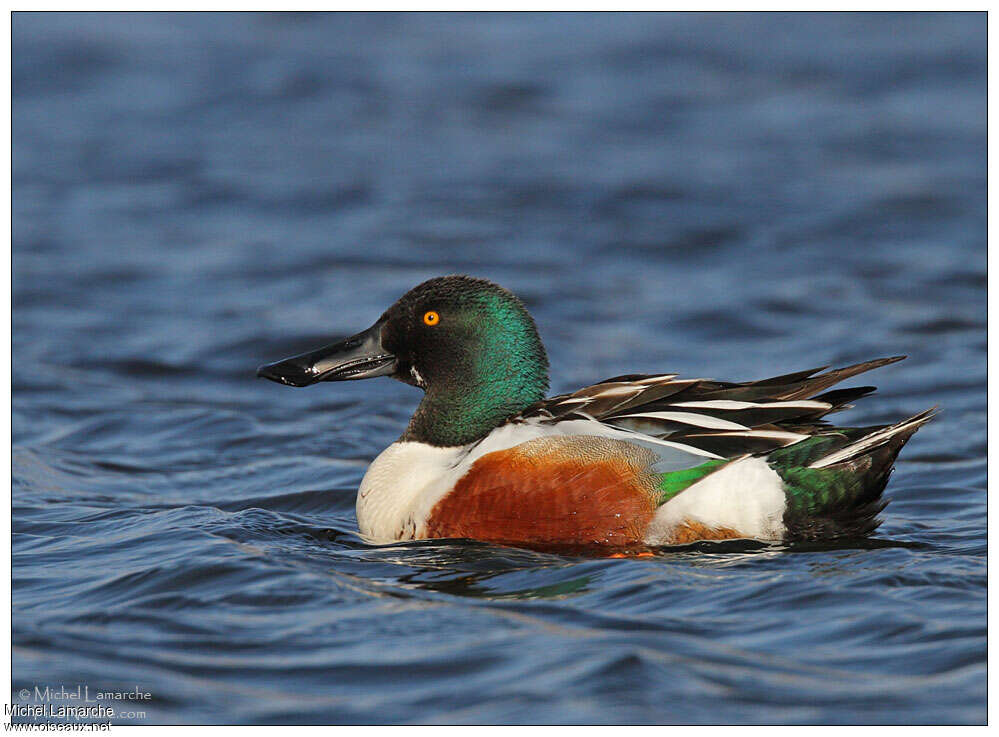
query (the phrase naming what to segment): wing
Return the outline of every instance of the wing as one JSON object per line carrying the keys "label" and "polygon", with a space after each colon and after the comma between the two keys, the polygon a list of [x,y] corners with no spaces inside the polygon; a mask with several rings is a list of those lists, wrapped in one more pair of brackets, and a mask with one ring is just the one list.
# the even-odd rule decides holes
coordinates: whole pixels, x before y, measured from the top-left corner
{"label": "wing", "polygon": [[906,356],[894,356],[827,371],[822,367],[752,382],[737,383],[700,379],[680,379],[675,375],[627,375],[614,377],[572,393],[549,398],[527,408],[518,419],[552,423],[575,419],[587,419],[628,432],[637,433],[675,446],[691,448],[718,458],[767,453],[800,441],[829,427],[822,419],[827,414],[848,408],[849,403],[874,391],[873,386],[827,391],[830,387],[852,376],[902,360]]}

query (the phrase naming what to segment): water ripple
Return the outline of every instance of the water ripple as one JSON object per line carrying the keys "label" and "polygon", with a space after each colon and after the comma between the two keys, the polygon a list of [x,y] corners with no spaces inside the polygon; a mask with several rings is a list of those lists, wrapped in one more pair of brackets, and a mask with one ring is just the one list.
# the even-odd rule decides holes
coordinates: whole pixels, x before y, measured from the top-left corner
{"label": "water ripple", "polygon": [[[150,723],[984,723],[986,686],[986,56],[984,15],[654,16],[80,15],[19,13],[13,17],[13,688],[60,683],[148,690]],[[871,539],[789,546],[733,541],[662,550],[650,558],[618,560],[449,540],[371,546],[357,535],[353,495],[369,461],[401,433],[420,393],[389,382],[352,382],[294,391],[253,379],[255,365],[347,335],[371,323],[396,296],[426,277],[462,271],[490,277],[518,291],[535,315],[550,353],[555,392],[625,372],[666,370],[733,380],[905,352],[910,358],[875,377],[882,389],[842,418],[857,425],[887,422],[938,403],[943,411],[905,449],[889,486],[883,527]]]}

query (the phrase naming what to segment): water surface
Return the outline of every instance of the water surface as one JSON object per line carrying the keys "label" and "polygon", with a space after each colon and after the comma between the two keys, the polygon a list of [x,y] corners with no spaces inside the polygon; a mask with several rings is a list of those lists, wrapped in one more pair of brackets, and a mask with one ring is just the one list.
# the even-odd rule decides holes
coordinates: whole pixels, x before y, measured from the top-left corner
{"label": "water surface", "polygon": [[[143,722],[379,722],[984,723],[986,686],[986,36],[984,15],[862,16],[216,16],[15,14],[13,22],[13,624],[15,692],[39,684],[89,685],[92,691],[141,687],[152,694]],[[555,393],[621,373],[662,371],[738,381],[905,352],[911,358],[871,376],[882,389],[837,420],[859,425],[891,421],[939,403],[943,412],[905,448],[889,487],[890,504],[875,539],[834,546],[701,545],[634,560],[600,560],[457,542],[370,546],[355,533],[354,492],[369,461],[402,432],[420,392],[385,379],[295,390],[254,379],[255,366],[365,328],[401,293],[426,278],[456,271],[492,278],[524,297],[549,349]]]}

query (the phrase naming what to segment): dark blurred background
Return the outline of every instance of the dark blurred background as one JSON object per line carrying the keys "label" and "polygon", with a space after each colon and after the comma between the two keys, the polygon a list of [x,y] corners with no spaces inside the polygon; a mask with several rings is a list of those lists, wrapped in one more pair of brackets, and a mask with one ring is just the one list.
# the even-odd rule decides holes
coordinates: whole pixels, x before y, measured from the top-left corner
{"label": "dark blurred background", "polygon": [[[14,688],[42,683],[145,686],[156,696],[143,722],[209,721],[416,722],[985,722],[986,14],[498,14],[13,14],[13,342]],[[425,278],[457,271],[492,278],[526,299],[550,351],[555,392],[620,373],[666,371],[735,381],[906,352],[911,359],[871,377],[883,390],[850,412],[848,424],[886,422],[939,403],[944,411],[902,453],[878,546],[806,551],[696,549],[642,561],[588,561],[453,542],[374,548],[357,538],[352,496],[368,462],[401,432],[419,397],[414,388],[383,381],[292,390],[253,379],[255,366],[368,326],[398,295]]]}

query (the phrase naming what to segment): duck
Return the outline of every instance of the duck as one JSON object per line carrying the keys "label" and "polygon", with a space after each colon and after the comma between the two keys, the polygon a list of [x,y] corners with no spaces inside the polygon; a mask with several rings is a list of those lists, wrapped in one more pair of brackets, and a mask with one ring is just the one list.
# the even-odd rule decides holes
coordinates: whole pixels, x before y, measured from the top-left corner
{"label": "duck", "polygon": [[826,366],[749,382],[731,382],[666,374],[628,374],[609,378],[571,393],[548,397],[550,363],[533,317],[513,293],[487,279],[454,274],[425,280],[398,299],[371,327],[339,342],[258,367],[257,376],[293,387],[387,376],[425,392],[402,435],[371,462],[356,494],[356,517],[361,537],[373,543],[452,538],[531,548],[591,548],[639,551],[708,541],[743,540],[782,543],[864,537],[877,528],[886,500],[881,497],[901,447],[935,413],[935,407],[887,426],[836,427],[823,418],[876,390],[873,386],[832,389],[840,381],[901,360],[906,356],[882,358],[831,370]]}

